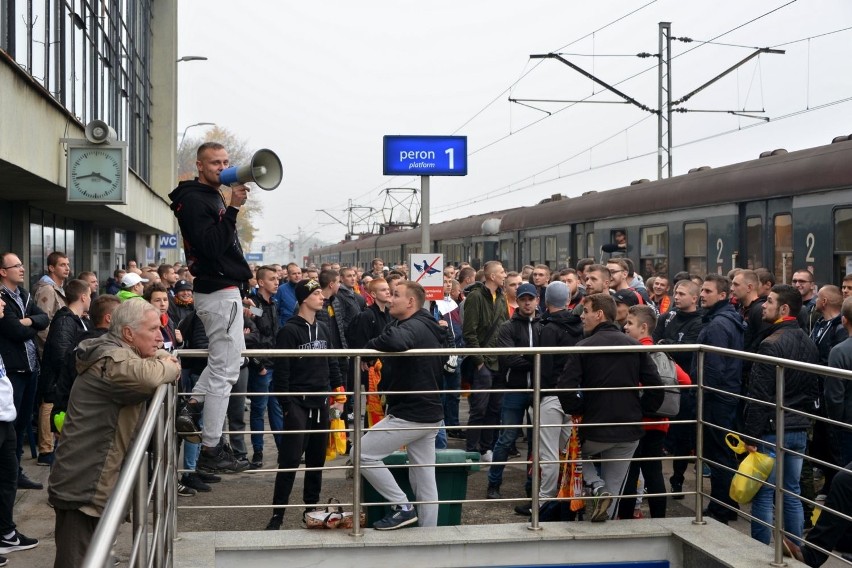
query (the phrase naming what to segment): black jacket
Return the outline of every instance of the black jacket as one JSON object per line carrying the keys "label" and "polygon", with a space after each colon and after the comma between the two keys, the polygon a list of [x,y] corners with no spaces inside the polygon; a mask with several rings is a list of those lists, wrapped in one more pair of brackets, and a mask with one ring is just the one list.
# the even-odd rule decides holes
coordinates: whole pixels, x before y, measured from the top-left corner
{"label": "black jacket", "polygon": [[[22,313],[17,303],[5,289],[0,289],[0,295],[5,303],[4,317],[0,319],[0,355],[8,372],[19,372],[34,371],[30,367],[26,352],[25,340],[35,340],[38,332],[47,328],[50,324],[50,318],[33,302],[24,288],[19,286],[18,291],[24,306],[24,312]],[[29,318],[33,321],[31,326],[23,326],[19,320]]]}
{"label": "black jacket", "polygon": [[75,349],[86,329],[80,317],[70,310],[67,306],[63,306],[54,316],[51,322],[42,357],[41,370],[38,389],[40,396],[48,403],[55,402],[56,392],[56,386],[66,359],[67,354]]}
{"label": "black jacket", "polygon": [[[653,335],[654,342],[660,344],[697,344],[702,325],[702,311],[686,312],[679,310],[674,310],[659,316]],[[670,354],[672,358],[683,370],[689,371],[692,367],[695,352],[674,352]]]}
{"label": "black jacket", "polygon": [[[276,302],[272,301],[268,302],[259,294],[256,294],[253,298],[255,304],[264,312],[259,316],[253,316],[249,319],[257,327],[257,333],[246,336],[246,349],[274,349],[279,331],[279,321]],[[260,358],[256,360],[252,359],[250,363],[255,366],[272,369],[274,362],[271,358]]]}
{"label": "black jacket", "polygon": [[[775,417],[776,385],[776,369],[774,365],[763,363],[753,363],[749,379],[748,397],[772,403],[772,406],[751,402],[747,403],[745,411],[744,433],[751,438],[759,439],[762,435],[776,433]],[[805,363],[818,363],[819,355],[815,345],[800,327],[796,319],[773,324],[771,332],[759,346],[758,354],[782,358]],[[813,374],[787,368],[784,374],[783,405],[788,408],[812,414],[816,411],[816,403],[819,392],[818,377]],[[785,431],[807,430],[812,423],[811,419],[785,410],[784,417]]]}
{"label": "black jacket", "polygon": [[[443,408],[438,390],[442,377],[442,365],[447,356],[427,356],[409,357],[383,357],[382,379],[380,383],[380,391],[435,391],[427,394],[395,395],[386,395],[387,414],[412,422],[433,423],[444,419]],[[368,341],[365,348],[386,352],[402,352],[411,349],[433,349],[447,346],[447,334],[444,328],[438,325],[427,310],[421,309],[409,318],[404,320],[395,320],[383,330],[379,336]]]}
{"label": "black jacket", "polygon": [[[303,393],[308,392],[327,392],[343,385],[337,358],[333,357],[276,357],[274,365],[273,383],[275,392]],[[331,348],[331,335],[326,325],[318,320],[311,324],[298,314],[291,317],[277,335],[276,348],[283,349],[325,350]],[[318,408],[327,405],[328,396],[302,396],[280,396],[279,400],[286,413],[288,405],[295,404],[310,408]]]}
{"label": "black jacket", "polygon": [[[568,347],[576,345],[583,337],[583,331],[582,320],[570,310],[563,310],[558,312],[548,313],[541,321],[539,340],[539,347]],[[559,376],[564,368],[568,358],[566,353],[557,355],[541,355],[541,389],[552,389],[556,387]],[[542,396],[554,396],[556,393],[543,393]]]}
{"label": "black jacket", "polygon": [[95,328],[82,333],[73,349],[66,353],[64,358],[63,365],[60,369],[57,377],[56,384],[53,415],[61,411],[67,410],[68,402],[73,384],[77,377],[76,362],[76,356],[77,346],[84,340],[100,337],[108,332],[108,328]]}
{"label": "black jacket", "polygon": [[[644,414],[651,414],[660,408],[664,394],[662,389],[647,390],[640,396],[639,390],[598,391],[602,388],[652,386],[662,385],[655,363],[648,353],[621,353],[613,352],[620,346],[639,345],[639,342],[621,332],[615,324],[605,322],[597,326],[588,337],[578,342],[576,346],[611,346],[615,348],[612,352],[604,354],[569,354],[564,369],[558,380],[557,387],[563,389],[582,388],[581,392],[560,393],[559,399],[566,414],[583,416],[583,424],[641,422]],[[603,442],[626,442],[639,440],[643,434],[643,426],[639,425],[586,427],[579,428],[581,439]]]}
{"label": "black jacket", "polygon": [[193,284],[195,292],[210,293],[232,286],[245,290],[252,273],[246,261],[238,238],[236,225],[238,209],[226,206],[218,189],[199,183],[197,179],[180,182],[177,188],[169,194],[172,208],[180,226],[189,270],[196,278]]}
{"label": "black jacket", "polygon": [[349,328],[348,339],[349,347],[355,349],[363,349],[369,340],[379,336],[384,329],[392,320],[387,310],[381,310],[378,305],[374,303],[369,306],[356,317],[351,323]]}
{"label": "black jacket", "polygon": [[[539,312],[535,312],[532,318],[522,316],[517,308],[511,319],[500,326],[498,330],[498,336],[497,347],[503,348],[520,347],[537,347],[540,328],[540,319]],[[532,375],[534,368],[534,355],[526,355],[514,354],[498,356],[498,379],[504,383],[499,386],[495,383],[495,388],[528,389],[532,387]]]}
{"label": "black jacket", "polygon": [[[744,325],[742,319],[731,304],[725,300],[721,300],[706,310],[703,317],[704,325],[698,337],[697,343],[737,350],[743,350],[744,334]],[[704,385],[736,394],[741,394],[742,372],[743,359],[707,352],[704,357]],[[716,400],[730,404],[736,404],[736,399],[708,391],[705,398]],[[694,382],[698,380],[696,364],[694,360],[690,374]]]}

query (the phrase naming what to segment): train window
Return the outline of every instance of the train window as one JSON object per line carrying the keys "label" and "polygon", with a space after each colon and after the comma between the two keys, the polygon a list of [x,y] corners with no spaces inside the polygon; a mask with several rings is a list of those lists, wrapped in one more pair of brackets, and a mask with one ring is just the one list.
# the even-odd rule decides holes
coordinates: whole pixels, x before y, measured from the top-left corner
{"label": "train window", "polygon": [[580,232],[575,234],[575,246],[574,250],[578,258],[584,258],[584,234]]}
{"label": "train window", "polygon": [[[640,233],[640,258],[641,262],[640,273],[645,279],[657,273],[668,274],[668,230],[666,226],[661,227],[649,227],[641,228]],[[623,245],[627,244],[625,235],[623,241]],[[621,245],[621,242],[615,240],[615,244]]]}
{"label": "train window", "polygon": [[746,263],[746,268],[754,270],[763,267],[762,255],[763,245],[763,220],[759,217],[751,217],[746,219],[746,248],[747,254]]}
{"label": "train window", "polygon": [[834,210],[835,251],[839,252],[852,252],[852,207]]}
{"label": "train window", "polygon": [[557,253],[557,240],[555,236],[550,237],[546,237],[545,240],[544,263],[551,267],[556,267]]}
{"label": "train window", "polygon": [[511,239],[504,239],[500,241],[500,249],[499,258],[507,269],[507,270],[511,270],[515,268],[514,247]]}
{"label": "train window", "polygon": [[626,253],[628,246],[627,238],[627,234],[626,230],[622,229],[616,229],[612,231],[611,230],[610,241],[612,244],[616,244],[619,248],[621,252]]}
{"label": "train window", "polygon": [[774,273],[777,278],[781,278],[780,283],[786,283],[792,275],[793,265],[793,249],[792,216],[789,214],[777,214],[774,219]]}
{"label": "train window", "polygon": [[684,267],[690,274],[707,275],[707,224],[703,222],[697,222],[684,224]]}
{"label": "train window", "polygon": [[595,249],[594,234],[593,232],[589,232],[586,239],[587,245],[587,257],[592,258],[597,258],[597,252]]}
{"label": "train window", "polygon": [[530,238],[530,254],[529,263],[534,265],[542,262],[541,254],[541,241],[540,237]]}

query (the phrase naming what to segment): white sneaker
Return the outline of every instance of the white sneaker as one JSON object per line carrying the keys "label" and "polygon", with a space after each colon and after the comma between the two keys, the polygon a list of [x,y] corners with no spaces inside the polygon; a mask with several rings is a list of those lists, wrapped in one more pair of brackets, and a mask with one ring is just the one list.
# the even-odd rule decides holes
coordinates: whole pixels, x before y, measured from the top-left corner
{"label": "white sneaker", "polygon": [[492,462],[493,458],[493,453],[490,449],[488,451],[480,456],[480,462]]}
{"label": "white sneaker", "polygon": [[821,493],[816,496],[814,500],[817,502],[823,502],[827,499],[827,495]]}

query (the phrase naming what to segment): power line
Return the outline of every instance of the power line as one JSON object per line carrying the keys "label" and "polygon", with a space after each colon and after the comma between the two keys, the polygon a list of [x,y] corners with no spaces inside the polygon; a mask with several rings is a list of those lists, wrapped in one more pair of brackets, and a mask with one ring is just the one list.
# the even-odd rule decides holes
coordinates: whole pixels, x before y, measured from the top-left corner
{"label": "power line", "polygon": [[[517,183],[534,177],[557,167],[589,150],[595,148],[593,146],[531,176],[480,195],[481,199],[474,197],[468,202],[458,202],[436,212],[438,214],[455,209],[461,204],[471,205],[541,185],[593,171],[641,158],[652,156],[656,154],[655,150],[575,171],[564,174],[560,174],[555,177],[542,182],[533,181],[522,186],[512,187]],[[852,97],[847,97],[812,107],[792,112],[772,118],[771,122],[776,123],[783,120],[852,101]],[[762,121],[734,129],[731,129],[681,143],[673,147],[680,148],[764,125],[768,123]],[[614,137],[614,135],[594,145],[596,146]],[[648,116],[641,120],[647,120]]]}

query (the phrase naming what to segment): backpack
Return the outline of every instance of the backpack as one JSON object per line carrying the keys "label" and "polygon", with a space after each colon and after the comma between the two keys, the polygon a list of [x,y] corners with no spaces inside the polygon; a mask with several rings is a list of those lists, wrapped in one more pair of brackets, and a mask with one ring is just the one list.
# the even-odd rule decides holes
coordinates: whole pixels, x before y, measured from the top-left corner
{"label": "backpack", "polygon": [[664,388],[664,399],[659,409],[649,416],[672,418],[679,413],[681,393],[678,386],[676,365],[667,353],[659,352],[649,353],[657,368],[658,373],[664,386],[669,388]]}

